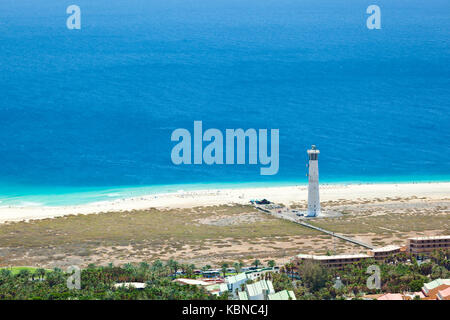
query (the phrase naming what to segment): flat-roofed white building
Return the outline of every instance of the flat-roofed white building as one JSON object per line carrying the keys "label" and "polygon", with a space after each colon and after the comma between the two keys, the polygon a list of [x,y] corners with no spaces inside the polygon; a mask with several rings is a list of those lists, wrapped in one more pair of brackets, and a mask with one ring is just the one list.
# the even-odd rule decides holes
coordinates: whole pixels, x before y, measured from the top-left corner
{"label": "flat-roofed white building", "polygon": [[125,282],[121,283],[118,283],[114,284],[114,287],[117,288],[138,289],[143,289],[146,287],[146,283],[136,282]]}

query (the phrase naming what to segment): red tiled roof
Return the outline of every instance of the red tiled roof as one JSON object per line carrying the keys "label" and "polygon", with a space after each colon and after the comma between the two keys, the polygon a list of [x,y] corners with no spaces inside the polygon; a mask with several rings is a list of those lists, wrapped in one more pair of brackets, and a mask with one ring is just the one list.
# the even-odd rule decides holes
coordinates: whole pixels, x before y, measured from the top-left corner
{"label": "red tiled roof", "polygon": [[443,290],[439,290],[437,294],[437,298],[440,300],[450,300],[450,285],[449,287]]}
{"label": "red tiled roof", "polygon": [[450,288],[450,285],[442,285],[433,289],[428,292],[426,300],[435,300],[437,299],[437,295],[439,291],[445,291]]}
{"label": "red tiled roof", "polygon": [[383,295],[376,300],[403,300],[403,296],[400,294],[396,293],[392,294],[393,293],[388,293],[384,295]]}

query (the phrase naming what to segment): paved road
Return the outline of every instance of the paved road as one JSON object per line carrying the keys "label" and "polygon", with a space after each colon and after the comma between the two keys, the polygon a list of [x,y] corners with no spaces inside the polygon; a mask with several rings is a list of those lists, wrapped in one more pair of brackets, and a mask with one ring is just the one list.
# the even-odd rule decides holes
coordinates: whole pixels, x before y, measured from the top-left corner
{"label": "paved road", "polygon": [[[280,209],[267,209],[263,207],[255,205],[255,207],[259,210],[269,214],[278,218],[281,218],[301,225],[327,234],[335,237],[364,247],[370,249],[375,249],[373,246],[358,240],[326,230],[322,228],[314,226],[304,221],[304,219],[299,218],[291,211],[287,211],[284,208]],[[276,211],[281,210],[281,213]]]}

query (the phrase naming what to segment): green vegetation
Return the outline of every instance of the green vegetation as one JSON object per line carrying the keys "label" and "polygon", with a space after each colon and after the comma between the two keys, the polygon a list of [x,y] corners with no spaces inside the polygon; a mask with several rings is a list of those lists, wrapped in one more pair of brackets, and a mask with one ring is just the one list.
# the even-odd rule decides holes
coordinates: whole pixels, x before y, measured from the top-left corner
{"label": "green vegetation", "polygon": [[[163,300],[206,299],[226,299],[227,295],[216,297],[208,293],[202,288],[190,285],[181,285],[173,281],[172,273],[176,268],[172,262],[165,265],[158,260],[151,265],[144,263],[137,265],[127,264],[122,267],[116,267],[111,264],[106,267],[99,267],[91,266],[81,271],[81,289],[68,289],[67,280],[70,275],[57,268],[50,272],[44,269],[37,269],[33,271],[23,267],[16,275],[7,269],[0,269],[0,300],[64,300],[68,299],[75,300],[97,299],[106,300],[159,299]],[[124,282],[141,282],[146,283],[146,287],[141,289],[121,287],[115,289],[114,284]]]}
{"label": "green vegetation", "polygon": [[[114,212],[86,215],[71,215],[52,219],[0,224],[0,266],[17,265],[36,265],[65,267],[74,264],[86,267],[89,263],[102,264],[111,261],[118,263],[175,259],[197,264],[206,262],[219,266],[224,260],[233,261],[242,260],[250,264],[257,258],[265,263],[272,259],[281,260],[302,252],[313,252],[324,254],[336,245],[336,253],[355,252],[362,249],[355,245],[339,240],[332,240],[331,237],[297,224],[256,211],[252,206],[234,204],[228,205],[183,209],[161,210],[153,209],[124,212]],[[310,223],[331,231],[352,236],[364,234],[374,246],[383,246],[389,244],[405,244],[406,238],[427,230],[434,230],[433,234],[450,234],[446,205],[423,208],[414,203],[395,203],[395,212],[370,206],[363,208],[359,205],[349,203],[347,208],[344,201],[336,201],[336,206],[347,213],[341,217],[316,219]],[[335,203],[328,203],[333,209]],[[316,241],[309,241],[313,236]]]}
{"label": "green vegetation", "polygon": [[[358,298],[364,294],[418,292],[425,283],[440,278],[450,278],[450,261],[448,255],[443,251],[436,251],[430,255],[429,262],[419,263],[414,257],[404,254],[389,258],[384,264],[372,259],[346,266],[343,270],[322,268],[318,263],[307,261],[296,266],[289,264],[283,267],[284,274],[273,275],[274,289],[279,290],[286,289],[295,291],[297,299],[335,299]],[[381,272],[381,289],[368,289],[366,282],[369,276],[366,272],[369,265],[379,265]],[[335,285],[338,276],[342,283],[341,287]],[[294,273],[299,280],[290,281]]]}
{"label": "green vegetation", "polygon": [[[154,209],[125,212],[119,212],[84,215],[71,215],[59,218],[10,223],[0,225],[0,241],[3,246],[23,246],[30,247],[52,245],[63,245],[68,243],[81,242],[88,238],[91,242],[102,242],[114,245],[126,245],[131,241],[137,242],[151,239],[155,242],[163,243],[167,240],[173,240],[190,241],[225,238],[235,238],[248,239],[260,237],[299,235],[313,235],[318,233],[307,229],[299,228],[296,224],[259,213],[251,206],[235,205],[233,206],[217,206],[204,208],[161,210]],[[223,225],[201,224],[199,220],[209,218],[217,218],[217,216],[232,216],[251,212],[258,213],[262,219],[249,223]]]}
{"label": "green vegetation", "polygon": [[19,273],[23,270],[25,270],[31,273],[32,274],[38,272],[43,272],[37,270],[44,270],[45,272],[49,272],[53,270],[47,269],[42,269],[34,267],[28,267],[24,266],[22,267],[18,267],[4,268],[0,268],[0,272],[5,269],[10,271],[12,275],[15,275]]}
{"label": "green vegetation", "polygon": [[[138,299],[228,299],[228,294],[217,296],[212,295],[203,288],[192,285],[182,285],[173,281],[177,272],[182,271],[184,277],[195,278],[195,266],[170,260],[165,263],[157,260],[150,264],[145,262],[137,264],[128,263],[121,267],[117,267],[110,263],[106,268],[90,265],[81,271],[81,289],[68,289],[67,280],[70,275],[57,268],[51,271],[43,269],[23,268],[25,267],[14,268],[14,273],[8,268],[0,269],[0,299],[43,299],[47,300],[74,299],[112,299],[128,300]],[[272,280],[275,291],[293,290],[298,299],[359,299],[363,294],[417,292],[425,283],[438,278],[450,278],[450,261],[447,253],[443,251],[436,251],[420,263],[414,257],[403,254],[388,258],[383,264],[372,260],[367,260],[347,266],[343,269],[327,269],[314,262],[307,261],[296,265],[289,263],[281,268],[281,273],[266,273],[261,277]],[[368,289],[366,282],[369,275],[366,272],[369,265],[379,265],[381,272],[381,289]],[[146,287],[141,289],[121,287],[115,288],[114,283],[135,282],[145,283]],[[229,265],[243,267],[242,262],[228,263],[224,262],[222,268],[226,271]],[[337,276],[341,282],[341,286],[336,286]],[[208,265],[201,269],[210,269]],[[247,283],[254,282],[248,279]]]}

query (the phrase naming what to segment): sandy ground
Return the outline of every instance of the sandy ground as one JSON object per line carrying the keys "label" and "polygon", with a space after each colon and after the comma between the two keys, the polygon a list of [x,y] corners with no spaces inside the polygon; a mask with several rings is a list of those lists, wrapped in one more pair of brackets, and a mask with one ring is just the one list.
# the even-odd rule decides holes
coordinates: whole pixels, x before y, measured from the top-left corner
{"label": "sandy ground", "polygon": [[[174,193],[151,195],[111,201],[99,202],[77,206],[51,207],[0,207],[0,222],[52,218],[72,214],[91,214],[103,212],[126,211],[154,208],[187,208],[235,203],[246,204],[252,199],[259,199],[266,198],[274,202],[289,205],[307,200],[307,186],[287,186],[283,187],[252,188],[240,189],[217,189],[194,191],[186,191]],[[425,197],[431,199],[443,199],[450,198],[450,182],[428,183],[382,184],[357,184],[321,185],[320,189],[321,201],[352,200],[386,198]]]}

